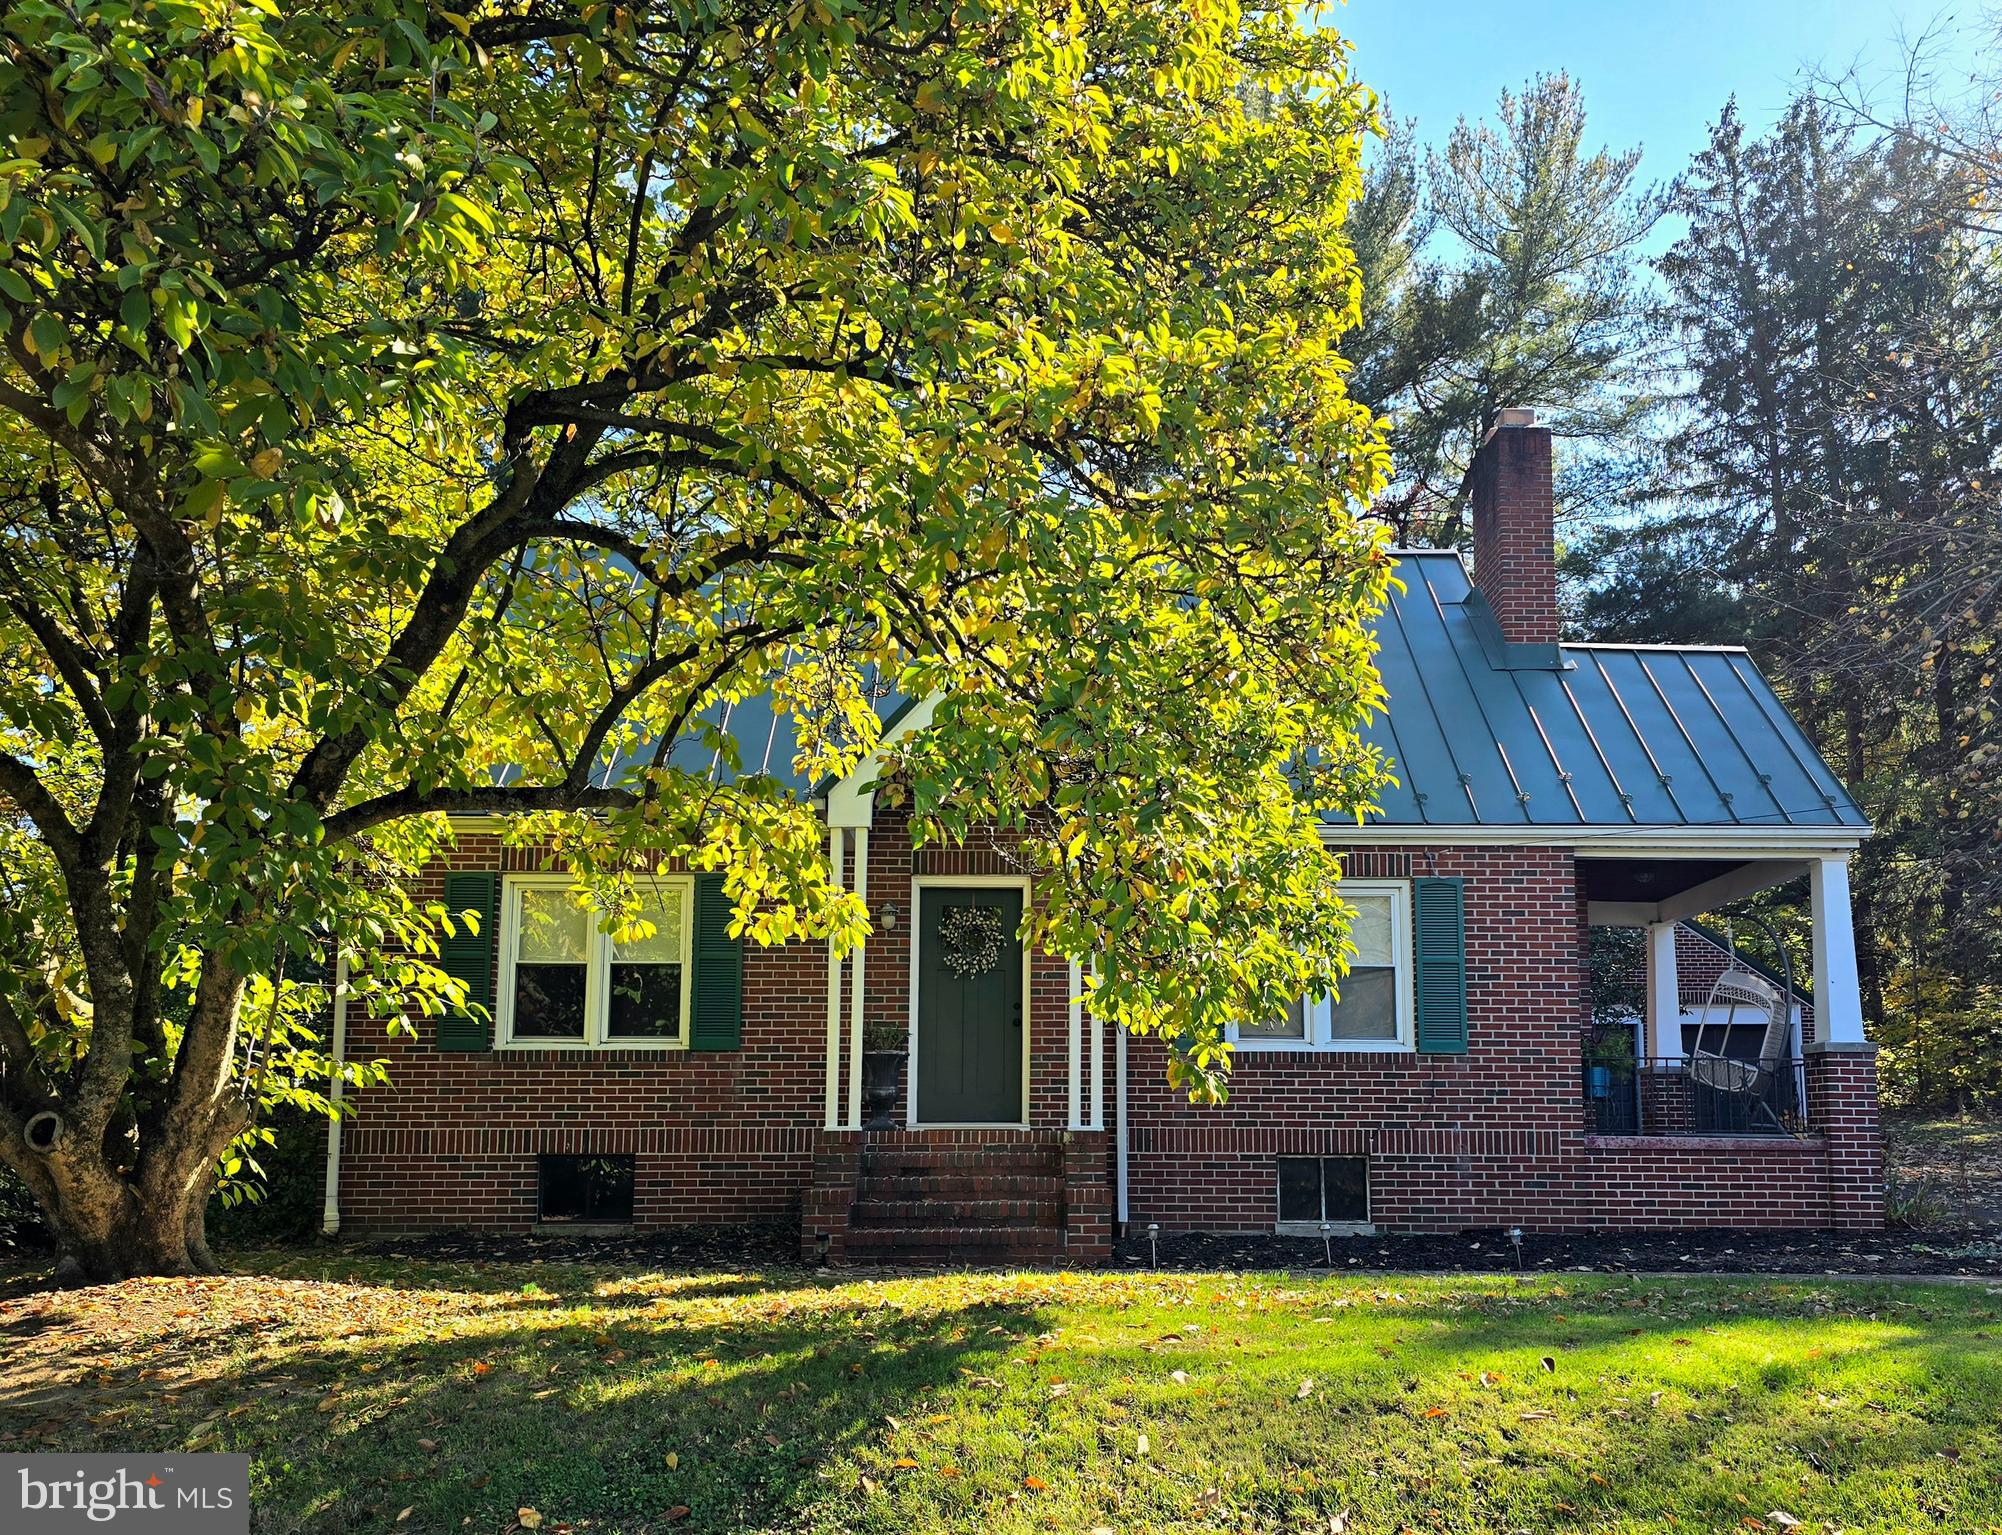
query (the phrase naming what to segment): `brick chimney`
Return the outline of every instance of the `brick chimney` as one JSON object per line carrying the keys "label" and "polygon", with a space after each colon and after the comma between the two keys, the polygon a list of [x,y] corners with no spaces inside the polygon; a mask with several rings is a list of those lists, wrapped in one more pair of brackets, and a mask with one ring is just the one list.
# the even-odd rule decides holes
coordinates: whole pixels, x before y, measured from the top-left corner
{"label": "brick chimney", "polygon": [[1473,517],[1474,582],[1494,609],[1505,641],[1521,644],[1555,645],[1559,637],[1554,544],[1552,445],[1550,428],[1538,424],[1532,408],[1504,408],[1476,454],[1471,470]]}

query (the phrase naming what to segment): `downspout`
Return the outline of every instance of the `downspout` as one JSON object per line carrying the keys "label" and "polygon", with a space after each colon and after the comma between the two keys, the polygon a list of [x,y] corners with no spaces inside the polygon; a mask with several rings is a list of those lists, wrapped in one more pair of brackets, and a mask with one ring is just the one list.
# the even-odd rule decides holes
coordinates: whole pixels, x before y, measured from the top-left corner
{"label": "downspout", "polygon": [[322,1234],[332,1238],[340,1229],[339,1186],[342,1128],[343,1072],[345,1055],[348,996],[346,955],[344,951],[337,954],[334,981],[332,1020],[332,1049],[333,1073],[328,1096],[333,1111],[328,1134],[322,1225]]}
{"label": "downspout", "polygon": [[1127,1064],[1127,1029],[1118,1026],[1115,1030],[1116,1118],[1116,1221],[1122,1236],[1129,1220],[1128,1188],[1129,1172]]}

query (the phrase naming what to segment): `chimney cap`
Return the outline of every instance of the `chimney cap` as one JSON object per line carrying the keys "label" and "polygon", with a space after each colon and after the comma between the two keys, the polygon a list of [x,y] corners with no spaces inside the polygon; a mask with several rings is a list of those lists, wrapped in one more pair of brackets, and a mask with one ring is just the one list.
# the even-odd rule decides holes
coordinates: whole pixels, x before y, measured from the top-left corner
{"label": "chimney cap", "polygon": [[1533,406],[1501,407],[1487,436],[1491,437],[1494,432],[1506,428],[1516,428],[1531,427],[1538,425],[1537,412]]}

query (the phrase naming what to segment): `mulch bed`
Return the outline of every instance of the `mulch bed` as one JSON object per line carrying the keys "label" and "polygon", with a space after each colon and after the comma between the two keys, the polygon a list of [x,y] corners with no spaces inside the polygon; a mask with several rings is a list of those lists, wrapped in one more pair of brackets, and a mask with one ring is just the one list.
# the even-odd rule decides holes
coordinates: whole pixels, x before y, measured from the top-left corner
{"label": "mulch bed", "polygon": [[[1528,1273],[1566,1271],[1728,1273],[1928,1274],[2002,1277],[2002,1226],[1946,1231],[1872,1233],[1726,1230],[1682,1232],[1525,1233],[1519,1267]],[[1178,1270],[1316,1268],[1421,1271],[1516,1272],[1519,1259],[1505,1232],[1497,1230],[1452,1236],[1412,1235],[1331,1238],[1326,1251],[1320,1239],[1271,1236],[1164,1235],[1159,1239],[1158,1267]],[[1115,1263],[1143,1269],[1155,1261],[1144,1231],[1118,1244]]]}
{"label": "mulch bed", "polygon": [[[1863,1233],[1788,1231],[1526,1233],[1520,1267],[1537,1273],[1569,1270],[1718,1273],[1944,1274],[2002,1278],[2002,1227],[1948,1231]],[[619,1237],[442,1233],[362,1244],[351,1251],[419,1260],[528,1264],[537,1263],[641,1264],[661,1268],[774,1272],[801,1270],[795,1227],[695,1227]],[[1332,1268],[1338,1270],[1514,1272],[1517,1255],[1503,1232],[1332,1238]],[[1331,1266],[1320,1239],[1270,1236],[1163,1235],[1159,1244],[1159,1267],[1182,1270],[1308,1269]],[[1118,1244],[1114,1266],[1143,1269],[1153,1261],[1144,1232]]]}
{"label": "mulch bed", "polygon": [[617,1236],[547,1233],[513,1235],[469,1232],[445,1232],[345,1245],[345,1250],[367,1256],[398,1257],[421,1261],[533,1264],[538,1263],[635,1264],[684,1270],[767,1271],[801,1269],[798,1225],[781,1225],[687,1227]]}

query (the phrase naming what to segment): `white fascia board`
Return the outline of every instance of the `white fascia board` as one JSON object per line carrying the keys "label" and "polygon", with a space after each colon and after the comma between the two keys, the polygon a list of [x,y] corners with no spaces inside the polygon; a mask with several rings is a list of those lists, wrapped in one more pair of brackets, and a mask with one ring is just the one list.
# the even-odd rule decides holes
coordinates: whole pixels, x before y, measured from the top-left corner
{"label": "white fascia board", "polygon": [[872,823],[875,791],[880,780],[886,750],[906,736],[931,724],[939,700],[935,695],[921,700],[903,714],[883,736],[874,750],[846,776],[831,787],[826,794],[826,816],[829,827],[856,828],[867,827]]}
{"label": "white fascia board", "polygon": [[1322,842],[1335,847],[1402,846],[1500,846],[1556,848],[1574,851],[1577,856],[1606,858],[1659,857],[1689,858],[1713,855],[1738,859],[1769,857],[1798,858],[1805,854],[1843,855],[1854,851],[1871,831],[1865,828],[1820,826],[1773,829],[1769,827],[1672,827],[1520,825],[1393,825],[1377,822],[1356,825],[1323,824]]}

